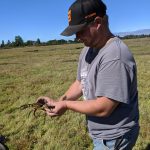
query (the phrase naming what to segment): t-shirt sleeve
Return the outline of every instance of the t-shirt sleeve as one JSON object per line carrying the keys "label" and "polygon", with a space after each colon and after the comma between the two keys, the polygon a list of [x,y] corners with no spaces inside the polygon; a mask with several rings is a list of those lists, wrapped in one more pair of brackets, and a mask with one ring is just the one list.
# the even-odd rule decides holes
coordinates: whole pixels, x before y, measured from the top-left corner
{"label": "t-shirt sleeve", "polygon": [[[80,77],[81,67],[81,58],[79,58],[79,60],[77,70],[77,75],[76,79],[79,81],[81,81],[81,75]],[[81,57],[81,56],[80,55],[80,57]]]}
{"label": "t-shirt sleeve", "polygon": [[76,79],[80,81],[81,81],[81,77],[80,73],[81,71],[82,59],[84,59],[85,51],[86,53],[87,49],[88,48],[84,47],[81,52],[79,58],[77,70],[77,75]]}
{"label": "t-shirt sleeve", "polygon": [[116,61],[111,61],[101,65],[99,68],[96,80],[96,91],[95,95],[98,97],[100,96],[104,96],[117,101],[129,104],[129,98],[131,82],[130,72],[128,67],[123,63],[119,60],[114,60]]}

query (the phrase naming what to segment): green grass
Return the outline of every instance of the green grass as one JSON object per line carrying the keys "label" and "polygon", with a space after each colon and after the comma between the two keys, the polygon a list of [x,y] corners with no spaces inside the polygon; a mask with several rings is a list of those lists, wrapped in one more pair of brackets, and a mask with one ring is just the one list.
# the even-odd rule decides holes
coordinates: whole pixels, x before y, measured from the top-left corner
{"label": "green grass", "polygon": [[[69,45],[64,45],[37,47],[29,47],[0,50],[0,134],[4,135],[8,137],[7,145],[12,150],[92,150],[93,147],[92,142],[87,133],[85,123],[85,116],[80,114],[69,111],[59,118],[53,118],[47,117],[45,125],[43,122],[44,120],[44,115],[40,113],[40,117],[36,118],[32,115],[28,116],[30,109],[22,110],[16,108],[26,103],[33,103],[39,96],[44,95],[49,96],[52,98],[56,99],[64,93],[72,82],[76,79],[76,71],[79,54],[83,46],[82,44],[71,44]],[[134,150],[144,150],[150,142],[150,103],[150,38],[145,38],[143,39],[125,40],[130,49],[131,48],[136,60],[138,69],[138,85],[139,93],[140,115],[140,122],[141,128],[139,137]]]}

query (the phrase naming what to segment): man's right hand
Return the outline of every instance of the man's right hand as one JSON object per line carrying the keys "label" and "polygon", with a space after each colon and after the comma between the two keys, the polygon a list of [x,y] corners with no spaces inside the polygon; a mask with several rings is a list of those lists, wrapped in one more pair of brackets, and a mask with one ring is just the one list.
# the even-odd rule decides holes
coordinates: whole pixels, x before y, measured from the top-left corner
{"label": "man's right hand", "polygon": [[[44,108],[51,109],[55,108],[54,107],[50,105],[54,102],[54,100],[48,97],[42,96],[43,97],[39,97],[37,100],[37,103],[47,106]],[[47,109],[45,109],[45,110],[46,110]]]}

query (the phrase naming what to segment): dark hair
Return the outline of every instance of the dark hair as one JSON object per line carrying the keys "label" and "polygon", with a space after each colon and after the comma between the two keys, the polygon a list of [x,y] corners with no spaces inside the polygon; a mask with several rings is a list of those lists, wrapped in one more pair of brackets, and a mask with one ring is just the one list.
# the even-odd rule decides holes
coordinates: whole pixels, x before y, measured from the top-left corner
{"label": "dark hair", "polygon": [[[107,7],[103,2],[102,0],[95,0],[97,5],[95,5],[99,8],[99,11],[97,11],[97,14],[101,17],[105,16],[106,14]],[[94,9],[98,10],[97,8]]]}

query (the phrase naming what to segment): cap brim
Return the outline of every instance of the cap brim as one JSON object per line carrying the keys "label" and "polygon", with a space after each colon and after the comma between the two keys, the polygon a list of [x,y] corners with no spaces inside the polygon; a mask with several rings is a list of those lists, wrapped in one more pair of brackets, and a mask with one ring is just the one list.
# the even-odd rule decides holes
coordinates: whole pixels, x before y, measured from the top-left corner
{"label": "cap brim", "polygon": [[71,36],[76,33],[83,29],[83,27],[85,27],[87,23],[83,23],[85,24],[76,25],[72,25],[71,27],[71,25],[66,28],[61,34],[61,35],[66,36]]}

